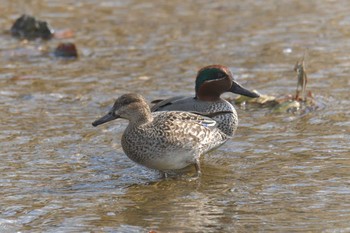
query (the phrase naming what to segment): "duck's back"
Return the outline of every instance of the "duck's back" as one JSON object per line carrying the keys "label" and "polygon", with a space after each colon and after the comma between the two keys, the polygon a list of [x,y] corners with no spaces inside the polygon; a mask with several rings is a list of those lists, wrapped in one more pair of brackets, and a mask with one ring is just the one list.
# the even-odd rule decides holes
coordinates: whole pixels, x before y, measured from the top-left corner
{"label": "duck's back", "polygon": [[181,111],[196,112],[200,113],[209,114],[220,112],[227,112],[224,114],[219,114],[210,118],[218,122],[218,128],[228,136],[233,136],[238,124],[238,120],[237,113],[234,107],[227,101],[223,99],[220,99],[216,101],[202,101],[196,98],[192,97],[178,96],[161,101],[152,106],[151,110],[152,112],[163,111]]}

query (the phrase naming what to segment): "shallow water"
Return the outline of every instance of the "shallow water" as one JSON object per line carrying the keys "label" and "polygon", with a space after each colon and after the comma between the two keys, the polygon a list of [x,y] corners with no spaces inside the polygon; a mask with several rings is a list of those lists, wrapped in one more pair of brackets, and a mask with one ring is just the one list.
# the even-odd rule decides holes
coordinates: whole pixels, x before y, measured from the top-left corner
{"label": "shallow water", "polygon": [[[1,154],[0,173],[0,232],[147,232],[152,230],[160,232],[350,232],[350,162],[349,151],[350,133],[349,67],[350,3],[346,1],[205,1],[121,1],[107,0],[101,1],[3,0],[0,7],[2,32],[0,36],[0,114],[2,122],[0,129]],[[229,66],[241,84],[264,94],[275,95],[294,94],[296,82],[293,66],[305,51],[309,78],[308,89],[313,91],[320,108],[307,114],[274,114],[267,108],[237,107],[240,125],[234,139],[202,158],[203,176],[199,181],[191,182],[184,178],[160,179],[158,174],[134,164],[123,153],[119,140],[127,122],[119,120],[98,128],[92,128],[91,122],[106,112],[117,96],[127,92],[139,92],[149,100],[178,95],[193,95],[193,83],[196,72],[201,66],[217,63]],[[23,12],[47,21],[57,30],[72,29],[75,34],[73,38],[23,43],[9,36],[8,29]],[[72,41],[77,45],[81,57],[77,60],[63,61],[39,50],[52,51],[58,42]]]}

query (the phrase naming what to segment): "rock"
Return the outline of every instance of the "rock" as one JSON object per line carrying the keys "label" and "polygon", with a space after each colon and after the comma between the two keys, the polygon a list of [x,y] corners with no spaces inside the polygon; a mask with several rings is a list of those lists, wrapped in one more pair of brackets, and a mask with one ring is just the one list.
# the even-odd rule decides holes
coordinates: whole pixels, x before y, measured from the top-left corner
{"label": "rock", "polygon": [[56,57],[73,58],[77,58],[78,56],[77,50],[75,44],[68,42],[66,43],[60,43],[57,47],[54,52],[54,54]]}
{"label": "rock", "polygon": [[11,28],[11,32],[12,36],[22,39],[23,39],[33,40],[39,38],[47,40],[52,38],[54,31],[48,24],[47,22],[43,21],[36,20],[34,17],[26,15],[22,15],[21,17],[17,19]]}

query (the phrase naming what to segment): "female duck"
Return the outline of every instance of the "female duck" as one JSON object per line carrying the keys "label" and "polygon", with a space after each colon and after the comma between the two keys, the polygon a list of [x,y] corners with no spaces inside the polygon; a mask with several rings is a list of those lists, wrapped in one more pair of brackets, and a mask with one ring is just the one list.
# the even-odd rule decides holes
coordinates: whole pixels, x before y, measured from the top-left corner
{"label": "female duck", "polygon": [[[238,125],[238,117],[235,108],[227,101],[219,97],[226,92],[230,92],[243,95],[254,98],[259,97],[259,95],[244,88],[234,80],[231,72],[226,66],[218,65],[212,65],[201,68],[198,72],[195,83],[195,97],[191,97],[179,96],[160,101],[153,101],[153,103],[157,102],[151,109],[152,112],[163,111],[186,111],[198,113],[202,113],[203,115],[207,115],[218,122],[218,128],[228,136],[233,136]],[[214,113],[220,113],[215,115],[211,115]]]}
{"label": "female duck", "polygon": [[219,130],[216,126],[217,122],[209,118],[187,112],[174,111],[151,113],[149,106],[141,95],[137,94],[125,94],[118,98],[109,113],[91,124],[97,126],[106,122],[119,118],[128,119],[129,123],[123,134],[121,143],[124,151],[129,158],[135,162],[144,166],[164,172],[171,170],[181,169],[194,163],[198,176],[201,172],[199,162],[199,156],[219,146],[227,140],[228,136]]}

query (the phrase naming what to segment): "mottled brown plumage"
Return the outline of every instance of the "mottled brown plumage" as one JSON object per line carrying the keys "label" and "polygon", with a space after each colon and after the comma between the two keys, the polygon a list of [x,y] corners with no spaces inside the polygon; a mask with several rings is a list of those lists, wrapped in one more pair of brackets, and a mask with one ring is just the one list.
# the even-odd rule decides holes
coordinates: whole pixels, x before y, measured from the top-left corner
{"label": "mottled brown plumage", "polygon": [[189,165],[194,164],[200,175],[199,156],[223,144],[229,137],[219,130],[216,122],[210,118],[187,112],[173,111],[151,113],[149,106],[141,95],[137,94],[125,94],[118,98],[111,110],[107,115],[94,122],[93,125],[96,126],[111,120],[122,118],[129,120],[129,124],[125,130],[122,137],[122,147],[124,151],[129,158],[137,163],[147,167],[165,172],[169,170],[181,169]]}

